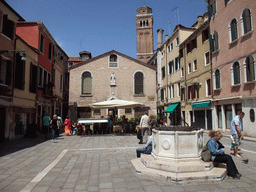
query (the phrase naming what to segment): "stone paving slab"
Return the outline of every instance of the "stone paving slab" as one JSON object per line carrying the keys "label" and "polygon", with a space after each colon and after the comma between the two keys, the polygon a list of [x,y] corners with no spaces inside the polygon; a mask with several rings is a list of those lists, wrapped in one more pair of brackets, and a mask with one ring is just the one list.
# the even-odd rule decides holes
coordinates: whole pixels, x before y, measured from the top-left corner
{"label": "stone paving slab", "polygon": [[152,180],[148,178],[140,176],[136,173],[131,161],[136,158],[135,150],[139,147],[143,147],[143,145],[139,145],[135,135],[126,136],[105,135],[84,137],[76,136],[66,136],[62,135],[56,141],[45,140],[41,137],[29,139],[20,140],[20,143],[9,143],[9,146],[0,145],[0,191],[9,191],[44,192],[59,191],[64,192],[87,191],[115,191],[135,191],[133,192],[148,191],[156,192],[167,191],[255,191],[256,183],[256,161],[252,161],[248,164],[242,163],[238,158],[234,158],[237,166],[243,176],[240,181],[235,180],[231,180],[227,178],[221,182],[209,183],[180,184],[158,180]]}

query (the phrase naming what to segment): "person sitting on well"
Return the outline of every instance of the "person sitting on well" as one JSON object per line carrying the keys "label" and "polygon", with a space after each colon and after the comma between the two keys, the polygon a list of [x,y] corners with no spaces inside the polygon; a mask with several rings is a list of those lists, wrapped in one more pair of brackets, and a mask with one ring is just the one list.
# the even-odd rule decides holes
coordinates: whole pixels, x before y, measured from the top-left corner
{"label": "person sitting on well", "polygon": [[207,146],[210,151],[212,155],[211,161],[221,163],[226,163],[227,165],[227,175],[228,175],[230,179],[240,179],[241,175],[238,171],[234,162],[231,156],[227,154],[225,154],[224,147],[219,141],[222,137],[222,133],[219,131],[212,130],[209,132],[209,136],[211,137],[208,143],[207,142]]}
{"label": "person sitting on well", "polygon": [[144,148],[140,148],[136,149],[137,157],[138,158],[140,158],[141,154],[141,153],[146,154],[151,154],[152,150],[152,146],[153,138],[152,131],[150,128],[149,133],[150,137],[148,139],[146,143]]}

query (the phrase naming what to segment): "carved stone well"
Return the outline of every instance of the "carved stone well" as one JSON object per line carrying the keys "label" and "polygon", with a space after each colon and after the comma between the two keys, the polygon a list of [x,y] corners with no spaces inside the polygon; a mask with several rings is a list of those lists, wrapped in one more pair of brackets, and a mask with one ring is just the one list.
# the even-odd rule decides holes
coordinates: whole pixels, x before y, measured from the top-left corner
{"label": "carved stone well", "polygon": [[204,181],[221,181],[225,178],[226,174],[226,169],[224,168],[214,167],[212,162],[205,162],[201,160],[201,152],[204,144],[203,135],[204,130],[191,127],[162,127],[157,129],[153,129],[153,149],[151,155],[142,154],[141,158],[133,159],[132,162],[135,168],[137,173],[144,176],[156,179],[163,179],[168,181],[179,182]]}

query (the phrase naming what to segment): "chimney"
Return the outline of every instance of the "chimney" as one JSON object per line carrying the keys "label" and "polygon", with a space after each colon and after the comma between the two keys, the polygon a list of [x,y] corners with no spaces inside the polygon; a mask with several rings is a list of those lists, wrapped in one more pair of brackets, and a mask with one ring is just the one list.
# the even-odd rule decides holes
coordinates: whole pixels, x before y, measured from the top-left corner
{"label": "chimney", "polygon": [[162,46],[163,42],[163,34],[164,30],[162,29],[158,29],[157,32],[157,36],[158,34],[157,39],[157,48],[160,48]]}
{"label": "chimney", "polygon": [[200,15],[196,18],[198,18],[198,27],[200,27],[203,23],[203,17],[204,16]]}
{"label": "chimney", "polygon": [[165,41],[167,41],[169,37],[168,38],[168,34],[166,34],[165,37]]}

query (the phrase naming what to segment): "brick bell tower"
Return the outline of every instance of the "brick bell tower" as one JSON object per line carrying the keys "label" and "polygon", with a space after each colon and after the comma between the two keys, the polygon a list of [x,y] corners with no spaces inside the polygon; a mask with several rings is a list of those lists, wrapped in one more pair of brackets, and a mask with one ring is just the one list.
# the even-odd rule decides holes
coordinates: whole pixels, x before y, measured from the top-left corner
{"label": "brick bell tower", "polygon": [[152,9],[148,7],[144,6],[137,9],[136,22],[137,45],[137,60],[139,60],[146,63],[147,62],[148,62],[153,55],[154,50],[153,45],[153,18]]}

